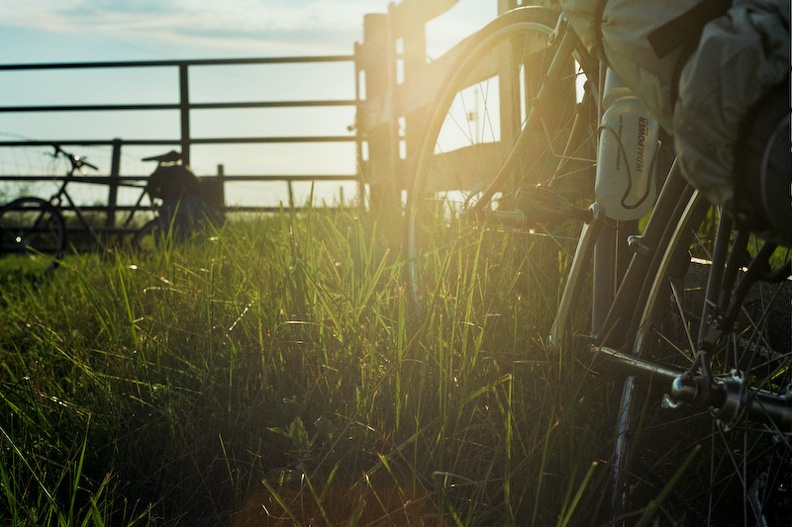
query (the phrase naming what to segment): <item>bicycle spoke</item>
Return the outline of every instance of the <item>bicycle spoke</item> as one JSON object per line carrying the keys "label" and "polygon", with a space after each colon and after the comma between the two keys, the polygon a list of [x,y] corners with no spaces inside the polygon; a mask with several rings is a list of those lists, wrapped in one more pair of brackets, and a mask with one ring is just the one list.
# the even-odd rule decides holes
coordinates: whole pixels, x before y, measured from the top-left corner
{"label": "bicycle spoke", "polygon": [[[791,286],[788,279],[781,284],[757,284],[739,306],[732,326],[722,325],[703,333],[708,336],[706,353],[702,354],[696,337],[702,324],[715,324],[728,314],[719,310],[714,300],[706,298],[705,291],[699,284],[725,261],[714,255],[726,253],[713,249],[714,237],[710,236],[719,214],[714,210],[702,223],[692,223],[673,237],[654,284],[643,326],[652,328],[640,334],[640,347],[651,359],[669,367],[688,367],[693,356],[709,358],[708,367],[716,383],[726,382],[724,390],[740,400],[724,405],[725,411],[706,408],[711,404],[702,399],[704,408],[697,410],[683,403],[673,410],[660,410],[658,393],[646,392],[650,405],[632,446],[651,460],[650,467],[657,474],[670,473],[696,445],[704,445],[709,454],[689,467],[687,479],[680,480],[673,501],[667,505],[670,514],[676,507],[681,512],[700,509],[705,525],[753,525],[767,521],[779,513],[777,490],[770,485],[759,490],[759,478],[790,470],[790,430],[782,429],[775,420],[774,397],[789,396],[792,352],[789,347],[790,323],[789,302],[780,301],[782,288]],[[720,236],[720,243],[736,243],[731,252],[743,251],[747,236]],[[729,287],[736,289],[749,273],[748,268],[733,269],[736,261],[733,255],[730,260],[735,281]],[[633,492],[650,499],[653,487],[633,477]],[[773,261],[773,268],[783,268],[790,259],[786,252]],[[626,407],[634,409],[640,399],[634,396]],[[743,254],[760,255],[755,245]],[[731,276],[726,272],[718,274],[728,285]],[[624,415],[635,417],[635,410],[627,410]],[[775,464],[768,459],[783,459],[782,464]],[[713,319],[701,319],[702,310]]]}

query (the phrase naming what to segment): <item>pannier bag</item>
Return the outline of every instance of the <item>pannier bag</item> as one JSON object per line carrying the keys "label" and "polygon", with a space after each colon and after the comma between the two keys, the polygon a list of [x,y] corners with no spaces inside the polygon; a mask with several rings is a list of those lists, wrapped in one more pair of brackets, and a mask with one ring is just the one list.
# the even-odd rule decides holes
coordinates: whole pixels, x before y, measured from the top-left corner
{"label": "pannier bag", "polygon": [[[713,20],[704,29],[699,45],[682,70],[679,81],[679,97],[674,114],[675,143],[683,172],[712,202],[726,205],[741,198],[733,192],[747,177],[759,184],[773,183],[777,187],[774,192],[784,194],[787,217],[792,209],[790,186],[792,175],[789,128],[784,136],[786,151],[780,161],[785,165],[785,189],[777,172],[756,176],[757,167],[746,167],[747,172],[735,171],[735,158],[746,155],[745,128],[756,116],[757,106],[779,88],[787,95],[772,107],[761,110],[775,115],[774,122],[766,124],[775,129],[784,115],[789,118],[790,24],[790,0],[766,0],[762,2],[736,2],[726,15]],[[789,234],[792,224],[776,225]],[[758,205],[768,214],[775,214],[763,203]]]}
{"label": "pannier bag", "polygon": [[[218,226],[223,223],[224,218],[220,210],[210,205],[205,196],[206,191],[217,191],[216,186],[202,184],[202,182],[188,166],[175,164],[160,165],[149,177],[146,187],[151,196],[162,200],[159,210],[159,221],[162,232],[167,232],[172,229],[174,234],[178,238],[186,237],[197,229],[213,225]],[[222,206],[222,199],[217,205]]]}
{"label": "pannier bag", "polygon": [[185,165],[159,165],[155,171],[148,177],[146,188],[147,192],[154,198],[173,200],[177,200],[185,196],[196,196],[200,194],[200,182],[196,175]]}
{"label": "pannier bag", "polygon": [[[674,135],[676,153],[685,176],[713,203],[733,205],[735,184],[735,156],[742,127],[751,109],[767,94],[783,84],[788,90],[790,66],[790,0],[663,0],[559,0],[574,29],[588,48],[607,63],[642,100],[664,128]],[[789,114],[788,100],[781,113]],[[786,192],[788,199],[790,190],[787,183]],[[788,136],[786,153],[789,158]]]}

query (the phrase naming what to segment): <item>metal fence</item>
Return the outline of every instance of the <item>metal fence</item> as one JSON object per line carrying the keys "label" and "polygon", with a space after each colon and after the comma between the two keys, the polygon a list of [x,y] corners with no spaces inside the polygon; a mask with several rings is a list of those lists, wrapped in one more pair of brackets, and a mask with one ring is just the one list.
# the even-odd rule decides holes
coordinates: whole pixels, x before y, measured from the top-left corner
{"label": "metal fence", "polygon": [[[29,71],[44,72],[63,71],[77,75],[86,70],[99,71],[111,75],[120,70],[145,72],[154,69],[169,69],[178,71],[178,102],[113,104],[37,104],[0,106],[0,116],[11,114],[53,114],[57,117],[70,113],[94,113],[99,112],[119,115],[123,112],[179,112],[179,137],[130,139],[118,138],[89,138],[67,139],[54,137],[38,140],[24,140],[0,141],[0,148],[38,147],[55,144],[67,147],[105,146],[112,148],[112,160],[108,175],[83,180],[109,186],[107,210],[110,218],[115,210],[127,208],[116,203],[119,186],[142,181],[146,175],[121,175],[120,162],[122,149],[126,147],[160,146],[180,149],[184,162],[190,163],[192,147],[198,145],[293,144],[328,143],[355,143],[359,152],[360,143],[353,127],[349,127],[348,133],[336,135],[244,135],[229,137],[196,137],[191,132],[191,120],[197,110],[244,110],[286,108],[302,108],[359,107],[359,92],[356,79],[354,83],[354,98],[313,99],[309,100],[262,100],[215,102],[194,102],[190,100],[190,73],[199,68],[215,66],[267,66],[289,64],[307,68],[322,63],[348,63],[354,67],[355,56],[351,55],[223,59],[69,63],[25,64],[12,64],[0,65],[0,80],[5,73]],[[227,211],[272,211],[278,207],[257,206],[225,207],[225,185],[230,182],[282,182],[287,185],[289,206],[296,206],[292,187],[295,182],[317,182],[332,181],[360,183],[359,173],[340,174],[320,173],[286,174],[227,174],[222,164],[218,164],[215,185],[221,195],[216,197]],[[60,179],[49,175],[29,175],[7,174],[0,176],[0,181],[29,182],[44,179]]]}

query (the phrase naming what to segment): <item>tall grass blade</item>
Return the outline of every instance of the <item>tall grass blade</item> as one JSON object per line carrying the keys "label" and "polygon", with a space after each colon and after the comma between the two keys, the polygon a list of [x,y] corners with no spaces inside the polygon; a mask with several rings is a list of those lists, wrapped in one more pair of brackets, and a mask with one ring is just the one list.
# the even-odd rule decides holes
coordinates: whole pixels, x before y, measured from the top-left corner
{"label": "tall grass blade", "polygon": [[30,475],[44,494],[52,510],[55,514],[60,525],[66,525],[66,518],[57,502],[50,491],[33,468],[24,454],[19,448],[12,438],[4,428],[0,425],[0,432],[14,453],[27,469]]}
{"label": "tall grass blade", "polygon": [[559,524],[559,527],[567,527],[572,519],[572,517],[585,493],[588,488],[589,483],[598,465],[597,461],[592,463],[590,467],[579,487],[576,494]]}
{"label": "tall grass blade", "polygon": [[689,465],[702,449],[701,445],[697,444],[664,487],[655,499],[651,501],[641,517],[635,527],[645,527],[649,526],[658,511],[672,491],[675,486]]}

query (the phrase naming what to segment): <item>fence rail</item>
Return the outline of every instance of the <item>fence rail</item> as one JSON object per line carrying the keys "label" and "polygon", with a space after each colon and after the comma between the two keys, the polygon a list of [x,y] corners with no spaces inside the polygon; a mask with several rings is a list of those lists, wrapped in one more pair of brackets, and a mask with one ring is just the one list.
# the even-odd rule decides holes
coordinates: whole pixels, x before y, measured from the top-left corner
{"label": "fence rail", "polygon": [[[360,152],[360,139],[353,129],[348,135],[242,135],[231,137],[195,137],[191,132],[191,117],[193,112],[204,110],[235,110],[348,107],[356,109],[360,106],[358,86],[350,78],[350,85],[354,90],[354,98],[319,98],[307,100],[267,100],[192,102],[190,98],[190,72],[197,68],[213,66],[302,65],[307,68],[318,63],[354,63],[354,55],[318,56],[147,61],[84,62],[27,64],[0,64],[0,78],[6,72],[35,71],[66,71],[95,70],[110,75],[114,71],[153,68],[178,70],[177,102],[115,104],[21,104],[0,106],[0,114],[59,114],[89,112],[149,112],[164,111],[179,112],[179,133],[177,137],[127,139],[121,138],[91,138],[65,139],[56,137],[39,140],[0,141],[0,148],[39,147],[57,144],[64,147],[85,146],[106,146],[112,148],[112,161],[108,176],[86,176],[78,178],[80,182],[110,186],[106,210],[110,219],[116,211],[129,208],[117,203],[118,187],[142,182],[146,176],[120,174],[121,151],[125,147],[158,146],[179,148],[185,163],[190,163],[192,146],[203,145],[302,144],[335,143],[354,143]],[[292,184],[299,182],[323,182],[332,181],[360,183],[360,174],[273,174],[227,175],[220,164],[216,177],[219,184],[219,202],[226,211],[272,211],[278,208],[269,206],[225,206],[225,184],[229,182],[284,182],[288,187],[290,207],[295,205]],[[8,174],[0,177],[1,182],[28,182],[62,180],[62,177]]]}

